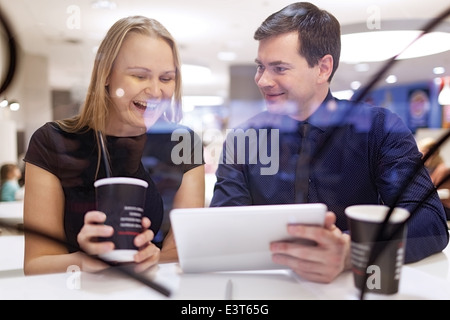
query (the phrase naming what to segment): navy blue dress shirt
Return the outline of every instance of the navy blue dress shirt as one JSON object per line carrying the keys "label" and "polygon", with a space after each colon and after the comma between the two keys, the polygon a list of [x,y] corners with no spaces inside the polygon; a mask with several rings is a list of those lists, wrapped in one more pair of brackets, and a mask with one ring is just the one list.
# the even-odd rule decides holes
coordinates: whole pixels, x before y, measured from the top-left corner
{"label": "navy blue dress shirt", "polygon": [[[414,136],[398,115],[385,108],[335,99],[330,93],[317,111],[305,121],[311,125],[308,137],[310,143],[309,182],[307,200],[311,203],[325,203],[337,216],[336,226],[347,232],[347,223],[344,211],[347,206],[358,204],[384,204],[388,206],[396,205],[408,209],[411,214],[408,224],[405,263],[414,262],[441,251],[447,246],[449,238],[444,209],[426,169],[421,164],[421,154],[418,150]],[[266,111],[251,118],[241,125],[228,133],[216,174],[217,180],[210,206],[262,205],[267,204],[286,204],[295,202],[295,185],[297,162],[301,145],[300,122],[284,115],[273,114]]]}

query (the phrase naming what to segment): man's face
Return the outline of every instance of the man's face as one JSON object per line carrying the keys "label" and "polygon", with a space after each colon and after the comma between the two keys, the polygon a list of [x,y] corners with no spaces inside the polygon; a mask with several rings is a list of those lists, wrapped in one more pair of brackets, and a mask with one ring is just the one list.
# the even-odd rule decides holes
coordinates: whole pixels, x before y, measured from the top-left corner
{"label": "man's face", "polygon": [[257,66],[257,71],[255,77],[255,81],[261,92],[265,101],[269,112],[292,115],[299,114],[303,110],[309,109],[315,102],[315,96],[318,89],[320,70],[318,66],[310,67],[304,57],[300,56],[299,49],[298,32],[291,32],[280,35],[271,37],[260,41],[256,60]]}

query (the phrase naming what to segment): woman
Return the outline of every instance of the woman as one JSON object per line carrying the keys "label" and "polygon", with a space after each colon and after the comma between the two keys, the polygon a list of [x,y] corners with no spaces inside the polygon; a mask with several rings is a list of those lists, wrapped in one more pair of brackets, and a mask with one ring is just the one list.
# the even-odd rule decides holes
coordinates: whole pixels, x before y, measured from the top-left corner
{"label": "woman", "polygon": [[[161,261],[172,261],[177,258],[175,244],[171,231],[165,238],[161,249],[153,243],[154,236],[158,231],[163,219],[163,206],[161,197],[148,171],[144,168],[141,159],[147,136],[147,131],[158,121],[179,120],[181,112],[181,86],[180,61],[176,44],[169,32],[157,21],[140,16],[132,16],[118,21],[111,27],[98,49],[85,102],[80,114],[72,118],[48,123],[37,130],[32,137],[25,157],[26,193],[24,201],[25,252],[24,263],[24,274],[65,272],[69,266],[78,266],[83,271],[100,271],[108,265],[88,256],[103,254],[113,249],[113,242],[96,242],[97,237],[110,237],[113,232],[112,227],[103,224],[106,214],[95,210],[95,196],[94,181],[108,175],[136,177],[148,181],[145,216],[142,222],[143,232],[135,237],[134,243],[140,249],[134,258],[136,272],[141,272]],[[204,206],[204,187],[203,164],[192,165],[183,176],[181,184],[176,194],[173,206]],[[102,157],[101,144],[102,139],[106,148],[106,157]],[[60,240],[56,241],[38,235],[38,232]]]}

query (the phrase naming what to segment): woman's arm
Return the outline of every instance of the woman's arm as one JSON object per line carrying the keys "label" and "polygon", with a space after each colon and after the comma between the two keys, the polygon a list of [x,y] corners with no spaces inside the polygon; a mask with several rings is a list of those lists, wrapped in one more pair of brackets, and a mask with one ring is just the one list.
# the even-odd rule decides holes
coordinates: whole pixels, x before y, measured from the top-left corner
{"label": "woman's arm", "polygon": [[[177,208],[204,207],[205,201],[205,174],[204,165],[201,165],[184,173],[181,184],[175,195],[174,199],[173,208]],[[170,228],[163,242],[161,253],[160,262],[174,262],[178,260],[178,256],[174,236],[171,228]]]}
{"label": "woman's arm", "polygon": [[[66,272],[69,267],[75,267],[82,271],[95,272],[104,269],[109,266],[100,260],[88,256],[107,252],[115,248],[111,242],[98,242],[94,240],[100,236],[111,236],[113,230],[108,226],[103,224],[105,220],[105,214],[98,211],[90,211],[85,216],[85,223],[77,237],[80,247],[84,248],[84,252],[68,253],[64,228],[64,194],[58,178],[49,172],[37,166],[26,163],[26,190],[24,202],[25,255],[24,260],[24,271],[26,275],[36,274]],[[136,236],[135,245],[140,248],[139,253],[135,256],[136,272],[144,271],[158,262],[160,250],[154,245],[147,245],[153,238],[153,233],[149,230],[150,220],[143,218],[143,226],[144,230],[140,235]]]}
{"label": "woman's arm", "polygon": [[[24,198],[24,220],[25,242],[24,271],[25,275],[46,273],[65,272],[69,266],[74,265],[81,267],[81,259],[80,254],[75,253],[69,254],[67,249],[64,244],[66,240],[63,221],[64,213],[64,196],[62,188],[58,178],[49,172],[37,166],[26,163],[25,177],[26,191]],[[50,238],[38,235],[40,234],[46,235]],[[51,240],[51,238],[59,240]]]}

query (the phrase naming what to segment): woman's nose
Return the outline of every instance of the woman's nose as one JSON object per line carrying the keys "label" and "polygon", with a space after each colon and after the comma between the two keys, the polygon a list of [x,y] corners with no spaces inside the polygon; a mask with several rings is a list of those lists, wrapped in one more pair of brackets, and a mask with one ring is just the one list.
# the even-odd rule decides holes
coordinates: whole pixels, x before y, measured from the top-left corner
{"label": "woman's nose", "polygon": [[147,85],[144,90],[145,94],[153,98],[158,97],[161,95],[161,89],[159,83],[156,81],[150,81]]}

